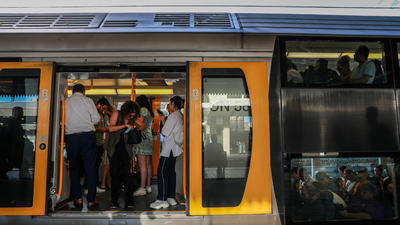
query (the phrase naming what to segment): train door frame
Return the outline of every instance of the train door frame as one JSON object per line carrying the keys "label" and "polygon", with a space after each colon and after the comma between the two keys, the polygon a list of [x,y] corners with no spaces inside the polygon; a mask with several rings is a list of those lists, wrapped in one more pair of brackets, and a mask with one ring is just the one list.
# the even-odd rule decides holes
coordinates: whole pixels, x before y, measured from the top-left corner
{"label": "train door frame", "polygon": [[40,79],[39,84],[37,118],[36,143],[34,147],[35,151],[35,162],[33,190],[33,198],[31,207],[5,207],[0,209],[0,215],[43,215],[47,214],[47,210],[49,191],[48,193],[49,183],[50,151],[52,144],[51,142],[52,138],[52,128],[48,125],[52,123],[53,105],[54,79],[54,72],[55,64],[51,62],[17,62],[13,63],[0,63],[0,69],[40,69]]}
{"label": "train door frame", "polygon": [[[264,151],[255,151],[255,149],[263,149],[262,146],[269,146],[269,129],[265,130],[264,128],[269,128],[269,117],[268,91],[266,92],[268,85],[268,71],[266,62],[188,62],[188,70],[190,79],[187,82],[188,117],[186,126],[187,130],[186,136],[187,150],[187,161],[190,166],[187,174],[188,182],[188,205],[187,209],[188,215],[217,215],[252,214],[272,214],[272,196],[271,191],[260,192],[257,190],[271,190],[272,186],[271,181],[270,154],[269,148]],[[202,132],[202,68],[222,69],[239,68],[244,72],[251,98],[253,133],[252,153],[250,167],[243,196],[239,205],[232,207],[203,207],[202,185],[203,181]],[[257,199],[257,203],[252,200]]]}

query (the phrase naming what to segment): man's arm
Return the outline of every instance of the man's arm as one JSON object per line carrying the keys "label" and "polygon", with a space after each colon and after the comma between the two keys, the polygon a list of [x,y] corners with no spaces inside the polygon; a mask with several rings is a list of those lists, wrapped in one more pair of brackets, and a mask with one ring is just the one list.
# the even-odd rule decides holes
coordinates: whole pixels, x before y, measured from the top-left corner
{"label": "man's arm", "polygon": [[364,78],[352,79],[348,80],[348,83],[361,84],[366,84],[370,79],[371,77],[372,79],[372,76],[368,74],[364,74],[363,77]]}

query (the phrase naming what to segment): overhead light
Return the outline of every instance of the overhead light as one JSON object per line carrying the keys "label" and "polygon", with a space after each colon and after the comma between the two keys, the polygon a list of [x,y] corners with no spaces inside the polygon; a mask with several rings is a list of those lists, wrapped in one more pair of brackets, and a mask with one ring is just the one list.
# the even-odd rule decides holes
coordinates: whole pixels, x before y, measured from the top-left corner
{"label": "overhead light", "polygon": [[289,52],[287,57],[290,58],[339,58],[341,54],[342,53],[328,53],[310,52]]}
{"label": "overhead light", "polygon": [[178,81],[180,80],[178,79],[165,79],[165,83],[169,86],[175,85],[173,84],[177,82]]}
{"label": "overhead light", "polygon": [[[368,59],[381,59],[383,58],[383,54],[381,53],[370,53],[368,57]],[[354,54],[356,53],[352,52],[354,53],[342,53],[341,57],[342,56],[347,55],[352,59],[354,58]]]}
{"label": "overhead light", "polygon": [[[85,95],[117,95],[117,93],[115,89],[90,89],[85,91]],[[72,95],[72,90],[68,90],[68,94],[71,95]]]}
{"label": "overhead light", "polygon": [[[117,85],[120,86],[131,86],[132,84],[132,80],[130,79],[118,79],[117,81]],[[136,79],[135,82],[135,86],[148,86],[148,83],[146,82],[141,79]]]}
{"label": "overhead light", "polygon": [[[172,95],[173,93],[173,89],[135,89],[137,95]],[[117,89],[118,94],[121,95],[130,95],[131,93],[131,89]]]}

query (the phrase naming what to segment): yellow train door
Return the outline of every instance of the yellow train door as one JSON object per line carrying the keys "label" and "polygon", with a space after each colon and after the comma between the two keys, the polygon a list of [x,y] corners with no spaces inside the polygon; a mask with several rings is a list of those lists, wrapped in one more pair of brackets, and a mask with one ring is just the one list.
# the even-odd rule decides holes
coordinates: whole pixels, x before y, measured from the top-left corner
{"label": "yellow train door", "polygon": [[189,62],[188,113],[189,122],[188,127],[189,142],[186,144],[189,162],[188,215],[222,215],[245,214],[271,214],[271,187],[269,129],[268,84],[267,62]]}
{"label": "yellow train door", "polygon": [[0,63],[0,159],[0,215],[45,215],[47,193],[48,191],[47,183],[49,136],[50,138],[49,127],[52,96],[53,63]]}

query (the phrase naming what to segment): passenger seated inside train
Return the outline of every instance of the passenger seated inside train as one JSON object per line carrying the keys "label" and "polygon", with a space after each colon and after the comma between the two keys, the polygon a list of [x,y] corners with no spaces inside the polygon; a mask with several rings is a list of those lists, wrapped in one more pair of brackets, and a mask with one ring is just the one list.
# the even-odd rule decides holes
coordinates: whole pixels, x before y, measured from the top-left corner
{"label": "passenger seated inside train", "polygon": [[302,83],[304,82],[303,78],[297,70],[295,69],[294,68],[292,61],[290,59],[286,58],[286,66],[287,78],[287,82],[292,83]]}
{"label": "passenger seated inside train", "polygon": [[307,77],[304,78],[305,83],[327,83],[329,79],[328,60],[324,59],[318,59],[315,64],[314,66],[314,70],[308,72]]}
{"label": "passenger seated inside train", "polygon": [[312,185],[309,184],[304,186],[301,189],[301,196],[304,201],[304,204],[300,211],[298,215],[294,217],[293,221],[319,221],[324,220],[325,214],[325,208],[320,198],[320,191]]}
{"label": "passenger seated inside train", "polygon": [[[387,174],[393,173],[394,163],[393,158],[389,167],[388,164],[373,164],[370,162],[379,162],[375,156],[371,158],[351,158],[341,159],[346,166],[342,166],[337,163],[326,164],[330,159],[311,159],[307,160],[303,159],[299,160],[300,163],[294,163],[292,168],[290,181],[291,185],[291,194],[288,199],[291,204],[292,220],[296,222],[305,221],[319,221],[350,219],[363,220],[396,218],[398,211],[396,198],[393,194],[393,185],[391,177],[381,180],[383,168],[387,167]],[[295,198],[296,194],[295,177],[293,177],[293,168],[300,167],[298,174],[301,182],[300,191],[300,203],[296,204]],[[334,171],[339,167],[343,172],[343,180],[338,173]],[[385,159],[381,158],[382,162],[387,162],[389,158]],[[311,176],[313,173],[317,183]],[[316,210],[317,206],[322,208]],[[337,181],[343,181],[343,183],[338,182],[334,182]],[[334,191],[339,190],[339,194]],[[315,210],[313,214],[311,210]],[[358,171],[357,174],[354,170]]]}
{"label": "passenger seated inside train", "polygon": [[360,184],[361,196],[355,199],[346,207],[345,207],[343,211],[339,211],[340,215],[341,215],[345,218],[362,219],[384,219],[384,210],[382,204],[375,199],[375,194],[376,188],[373,184],[369,182],[364,183]]}
{"label": "passenger seated inside train", "polygon": [[332,178],[324,172],[319,172],[316,174],[316,178],[317,180],[320,184],[324,185],[324,189],[331,191],[339,195],[341,195],[340,190],[341,183],[341,179],[337,177]]}
{"label": "passenger seated inside train", "polygon": [[354,61],[355,61],[359,63],[359,65],[358,65],[352,69],[350,77],[347,79],[343,76],[339,77],[340,81],[350,83],[367,84],[371,84],[373,83],[376,71],[376,68],[374,63],[370,61],[368,61],[369,51],[370,51],[368,47],[364,46],[360,46],[355,52],[354,57]]}

